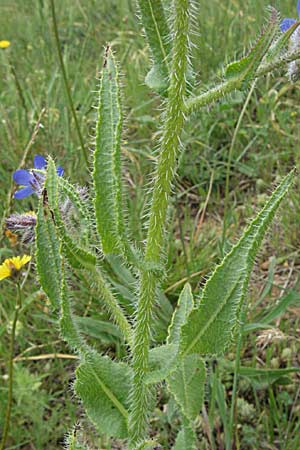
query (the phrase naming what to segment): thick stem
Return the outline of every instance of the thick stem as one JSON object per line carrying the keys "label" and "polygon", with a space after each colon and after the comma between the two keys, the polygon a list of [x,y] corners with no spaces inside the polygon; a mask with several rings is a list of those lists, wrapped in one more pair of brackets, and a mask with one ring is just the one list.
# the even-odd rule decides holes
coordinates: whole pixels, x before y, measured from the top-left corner
{"label": "thick stem", "polygon": [[129,424],[130,434],[130,445],[132,449],[145,438],[149,405],[149,398],[151,394],[145,383],[145,376],[148,370],[148,361],[152,312],[155,301],[155,294],[158,278],[157,270],[160,264],[162,248],[164,243],[165,225],[169,200],[181,145],[180,138],[185,119],[184,114],[184,102],[186,86],[185,79],[188,61],[188,39],[189,17],[188,8],[190,0],[174,0],[175,17],[174,22],[174,41],[170,82],[168,94],[168,100],[161,143],[160,156],[156,172],[145,254],[145,267],[141,270],[140,287],[140,294],[135,324],[133,350],[133,367],[134,371],[131,412]]}
{"label": "thick stem", "polygon": [[21,309],[21,291],[20,286],[21,285],[17,284],[17,297],[12,327],[10,344],[9,353],[8,382],[8,394],[4,425],[2,437],[0,446],[0,450],[4,450],[9,430],[12,405],[13,395],[13,364],[14,354],[15,338],[16,328],[20,307]]}

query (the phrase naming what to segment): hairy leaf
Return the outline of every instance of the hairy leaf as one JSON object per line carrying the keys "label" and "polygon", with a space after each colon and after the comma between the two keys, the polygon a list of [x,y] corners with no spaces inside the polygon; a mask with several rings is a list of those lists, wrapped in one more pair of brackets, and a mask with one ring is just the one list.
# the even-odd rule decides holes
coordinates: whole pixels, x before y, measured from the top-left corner
{"label": "hairy leaf", "polygon": [[178,346],[174,344],[168,344],[151,349],[149,353],[149,371],[146,377],[146,383],[151,384],[157,383],[162,381],[166,379],[169,374],[175,369],[178,363],[178,357],[177,359],[178,350]]}
{"label": "hairy leaf", "polygon": [[276,10],[272,8],[269,22],[263,31],[261,35],[255,45],[251,50],[248,55],[239,60],[232,63],[227,66],[225,70],[225,77],[228,78],[236,77],[241,79],[244,83],[249,81],[255,77],[255,73],[273,42],[277,32],[278,32],[278,15]]}
{"label": "hairy leaf", "polygon": [[119,342],[122,338],[122,334],[116,325],[112,323],[90,317],[80,317],[76,316],[75,319],[76,324],[80,331],[82,333],[88,336],[106,343],[114,343]]}
{"label": "hairy leaf", "polygon": [[127,438],[127,426],[129,399],[130,381],[132,377],[131,370],[126,364],[113,362],[109,357],[97,355],[95,352],[88,354],[84,362],[77,368],[76,373],[75,392],[81,399],[89,417],[101,434],[103,433],[110,437]]}
{"label": "hairy leaf", "polygon": [[184,357],[180,360],[178,368],[168,376],[167,381],[168,387],[180,408],[182,413],[188,420],[193,421],[199,413],[204,399],[204,389],[206,377],[206,370],[204,361],[199,355],[193,354]]}
{"label": "hairy leaf", "polygon": [[169,328],[168,333],[167,343],[172,343],[179,344],[181,331],[182,326],[186,323],[187,319],[193,308],[194,304],[193,295],[191,289],[190,283],[186,283],[184,287],[180,294],[177,307],[173,314],[172,320]]}
{"label": "hairy leaf", "polygon": [[145,78],[145,82],[148,87],[152,90],[162,95],[165,93],[168,87],[168,81],[167,74],[164,73],[164,68],[159,65],[155,64],[150,70],[147,74]]}
{"label": "hairy leaf", "polygon": [[175,445],[171,448],[174,450],[187,450],[187,449],[191,450],[195,450],[196,448],[196,436],[192,426],[188,426],[190,427],[183,427],[179,432],[176,438]]}
{"label": "hairy leaf", "polygon": [[65,277],[63,272],[62,290],[61,301],[61,308],[59,324],[61,333],[63,338],[68,344],[71,348],[83,352],[88,349],[80,333],[74,318],[72,310],[71,301],[67,289]]}
{"label": "hairy leaf", "polygon": [[274,42],[265,56],[264,61],[264,63],[270,62],[276,58],[281,54],[283,50],[285,50],[290,40],[291,35],[296,31],[300,24],[299,20],[298,22],[297,20],[286,32],[280,34],[279,38]]}
{"label": "hairy leaf", "polygon": [[165,11],[161,0],[138,0],[138,4],[142,23],[145,31],[147,41],[149,45],[152,54],[154,65],[146,77],[146,84],[152,89],[159,92],[164,92],[168,85],[168,58],[171,49],[170,32],[165,15]]}
{"label": "hairy leaf", "polygon": [[92,234],[93,222],[93,218],[91,214],[88,196],[86,191],[83,189],[81,189],[82,193],[80,192],[80,188],[76,188],[63,177],[58,177],[59,188],[67,197],[72,203],[76,209],[88,232]]}
{"label": "hairy leaf", "polygon": [[95,193],[95,202],[96,222],[104,253],[109,254],[114,253],[118,253],[120,240],[124,238],[124,227],[122,209],[122,185],[121,162],[121,140],[122,118],[118,77],[118,73],[111,49],[108,47],[106,51],[100,84],[99,96],[98,117],[96,128],[96,146],[94,154],[94,170],[93,174]]}
{"label": "hairy leaf", "polygon": [[191,312],[187,322],[182,328],[181,347],[183,354],[196,353],[203,355],[219,354],[224,352],[231,340],[240,318],[240,310],[243,303],[250,275],[255,258],[267,229],[273,218],[283,198],[293,182],[294,170],[288,175],[286,176],[270,198],[263,209],[252,222],[240,240],[226,256],[206,283],[201,295],[199,306]]}
{"label": "hairy leaf", "polygon": [[59,305],[61,296],[61,283],[62,279],[61,266],[60,245],[54,224],[48,207],[43,207],[43,201],[40,200],[37,216],[36,233],[36,258],[37,270],[41,286],[50,300],[52,307],[56,309]]}

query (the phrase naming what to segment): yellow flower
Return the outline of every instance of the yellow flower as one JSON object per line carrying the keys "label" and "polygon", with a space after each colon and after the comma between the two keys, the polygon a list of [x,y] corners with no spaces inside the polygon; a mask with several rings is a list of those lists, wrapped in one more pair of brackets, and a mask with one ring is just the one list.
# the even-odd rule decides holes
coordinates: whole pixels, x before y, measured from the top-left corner
{"label": "yellow flower", "polygon": [[0,40],[0,48],[5,49],[9,47],[10,45],[10,41],[6,40]]}
{"label": "yellow flower", "polygon": [[31,260],[31,256],[27,255],[25,255],[21,257],[19,256],[15,257],[6,259],[5,260],[0,266],[0,281],[8,277],[12,276]]}

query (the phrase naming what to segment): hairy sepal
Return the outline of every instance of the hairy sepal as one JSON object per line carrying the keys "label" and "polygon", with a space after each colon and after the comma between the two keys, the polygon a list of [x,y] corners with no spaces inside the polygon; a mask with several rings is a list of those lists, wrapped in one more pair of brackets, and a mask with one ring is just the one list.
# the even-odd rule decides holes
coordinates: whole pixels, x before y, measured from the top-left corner
{"label": "hairy sepal", "polygon": [[76,370],[76,380],[74,385],[75,391],[82,401],[84,407],[90,419],[101,434],[105,434],[110,437],[122,438],[126,438],[128,434],[128,429],[127,425],[128,413],[127,411],[130,387],[130,381],[132,377],[132,373],[130,367],[123,363],[116,363],[106,356],[101,356],[92,351],[85,355],[85,359]]}
{"label": "hairy sepal", "polygon": [[[76,187],[72,185],[69,181],[62,177],[58,177],[59,188],[60,192],[64,193],[66,196],[72,203],[79,215],[85,227],[88,232],[89,238],[93,231],[93,219],[89,202],[89,198],[88,200],[82,199]],[[86,194],[87,198],[89,196]]]}
{"label": "hairy sepal", "polygon": [[278,27],[279,23],[277,11],[272,7],[270,17],[268,24],[265,27],[255,45],[246,56],[239,60],[229,64],[225,69],[225,77],[228,79],[234,78],[240,80],[241,84],[246,84],[250,81],[255,78],[255,74],[262,61],[272,44],[278,32]]}
{"label": "hairy sepal", "polygon": [[234,332],[239,325],[240,314],[254,261],[265,234],[282,200],[288,191],[293,181],[294,170],[286,176],[258,215],[251,223],[239,241],[225,257],[222,262],[215,270],[204,286],[198,307],[192,311],[186,323],[182,329],[180,345],[181,352],[185,355],[193,353],[204,355],[222,354],[233,338]]}
{"label": "hairy sepal", "polygon": [[99,94],[98,117],[96,128],[96,146],[94,154],[94,167],[93,174],[95,194],[95,210],[97,228],[100,238],[104,254],[120,254],[120,241],[125,238],[122,208],[122,185],[121,162],[121,143],[122,115],[120,101],[120,94],[117,68],[114,59],[111,49],[107,47],[101,76]]}
{"label": "hairy sepal", "polygon": [[274,42],[266,54],[263,62],[266,63],[273,61],[277,58],[281,56],[282,52],[286,49],[290,41],[290,39],[292,35],[297,29],[299,27],[300,23],[299,21],[297,21],[286,31],[283,34],[282,32],[276,41]]}

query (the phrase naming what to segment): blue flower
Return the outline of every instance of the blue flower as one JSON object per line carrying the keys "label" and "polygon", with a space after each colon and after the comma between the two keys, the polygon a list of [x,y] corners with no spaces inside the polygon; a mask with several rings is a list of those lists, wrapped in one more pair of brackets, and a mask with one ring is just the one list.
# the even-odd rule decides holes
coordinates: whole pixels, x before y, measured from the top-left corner
{"label": "blue flower", "polygon": [[[18,199],[22,199],[34,193],[35,193],[39,196],[41,195],[45,178],[45,172],[47,164],[46,160],[43,156],[39,155],[35,155],[34,160],[34,169],[29,170],[20,169],[14,172],[13,176],[13,180],[19,185],[24,186],[14,194],[14,198]],[[64,172],[63,167],[58,167],[57,172],[58,176],[62,176]]]}
{"label": "blue flower", "polygon": [[[282,32],[284,32],[288,30],[293,24],[297,22],[297,19],[291,18],[285,18],[281,21],[280,26],[280,28]],[[300,18],[300,0],[298,0],[297,5],[297,9],[298,15]]]}

